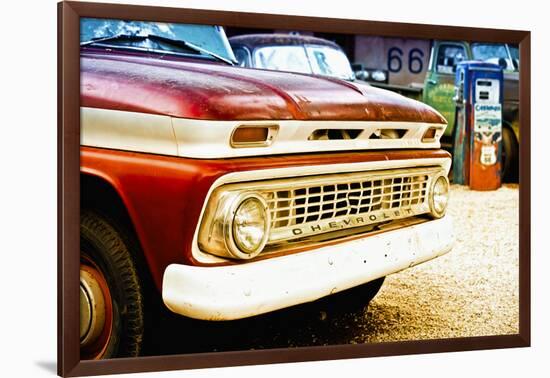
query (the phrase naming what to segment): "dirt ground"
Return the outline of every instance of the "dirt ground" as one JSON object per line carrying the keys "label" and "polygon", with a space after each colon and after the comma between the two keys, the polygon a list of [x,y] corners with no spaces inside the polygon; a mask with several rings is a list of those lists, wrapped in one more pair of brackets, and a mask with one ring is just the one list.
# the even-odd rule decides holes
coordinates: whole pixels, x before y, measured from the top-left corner
{"label": "dirt ground", "polygon": [[352,339],[357,342],[369,342],[401,340],[513,334],[518,332],[519,317],[518,308],[518,257],[519,247],[518,198],[519,190],[517,185],[508,185],[495,192],[474,192],[465,187],[453,185],[449,211],[454,220],[456,243],[452,251],[440,258],[388,277],[381,291],[362,317],[358,316],[356,320],[363,330]]}
{"label": "dirt ground", "polygon": [[518,332],[518,243],[519,233],[518,214],[518,185],[506,185],[497,191],[487,192],[474,192],[463,186],[453,185],[448,213],[453,215],[456,243],[451,252],[439,258],[387,277],[382,289],[368,307],[341,312],[317,303],[303,305],[248,319],[230,322],[214,323],[183,320],[178,316],[165,321],[167,335],[158,334],[157,340],[147,354],[163,354],[321,345],[379,342],[457,337],[513,334]]}

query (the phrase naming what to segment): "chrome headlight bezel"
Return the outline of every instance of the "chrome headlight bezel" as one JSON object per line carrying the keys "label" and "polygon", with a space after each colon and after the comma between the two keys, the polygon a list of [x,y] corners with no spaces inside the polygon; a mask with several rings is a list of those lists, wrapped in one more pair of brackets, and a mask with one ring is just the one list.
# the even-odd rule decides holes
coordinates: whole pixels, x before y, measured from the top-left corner
{"label": "chrome headlight bezel", "polygon": [[[430,211],[431,215],[435,218],[442,218],[446,213],[448,206],[449,199],[450,193],[450,183],[448,177],[443,173],[434,177],[430,186],[429,199],[429,203]],[[444,183],[446,191],[445,193],[446,199],[443,209],[439,210],[438,209],[435,202],[436,200],[435,195],[436,197],[436,186],[441,179]]]}
{"label": "chrome headlight bezel", "polygon": [[[250,193],[244,192],[233,198],[229,207],[228,211],[225,212],[225,217],[223,223],[223,235],[228,252],[235,258],[244,259],[250,259],[257,256],[264,248],[269,238],[270,220],[270,214],[267,203],[263,197],[259,194],[254,192]],[[235,240],[234,229],[234,223],[237,212],[243,203],[251,199],[259,202],[260,207],[263,211],[265,221],[264,232],[261,242],[254,251],[244,251],[239,247],[239,243]]]}

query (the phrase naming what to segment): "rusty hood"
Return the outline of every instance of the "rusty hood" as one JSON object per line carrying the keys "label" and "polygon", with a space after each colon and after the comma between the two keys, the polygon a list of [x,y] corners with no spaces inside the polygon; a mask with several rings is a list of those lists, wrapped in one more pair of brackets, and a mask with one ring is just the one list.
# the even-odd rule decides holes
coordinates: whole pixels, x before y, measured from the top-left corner
{"label": "rusty hood", "polygon": [[168,115],[173,117],[211,120],[362,120],[445,123],[445,119],[429,106],[389,91],[329,78],[292,73],[234,67],[218,64],[187,60],[160,59],[149,56],[132,55],[92,50],[81,51],[81,106]]}

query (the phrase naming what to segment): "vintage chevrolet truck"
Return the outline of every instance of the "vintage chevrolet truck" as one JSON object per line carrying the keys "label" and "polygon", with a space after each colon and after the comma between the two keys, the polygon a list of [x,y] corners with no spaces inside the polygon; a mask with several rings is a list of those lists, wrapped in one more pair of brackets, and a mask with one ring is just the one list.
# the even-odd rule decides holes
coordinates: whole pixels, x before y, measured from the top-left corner
{"label": "vintage chevrolet truck", "polygon": [[427,105],[384,90],[325,77],[238,67],[222,27],[84,18],[81,22],[81,167],[80,186],[81,210],[80,333],[81,359],[91,359],[136,356],[142,351],[156,306],[190,318],[220,322],[249,317],[320,299],[335,293],[351,295],[365,305],[375,296],[386,276],[440,256],[453,248],[452,222],[446,212],[448,202],[450,155],[439,147],[446,123],[443,117]]}

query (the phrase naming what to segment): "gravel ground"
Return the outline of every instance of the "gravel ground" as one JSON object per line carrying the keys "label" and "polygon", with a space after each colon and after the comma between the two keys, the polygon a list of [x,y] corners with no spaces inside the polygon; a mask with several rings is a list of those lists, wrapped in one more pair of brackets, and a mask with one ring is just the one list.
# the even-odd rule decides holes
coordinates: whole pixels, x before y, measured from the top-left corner
{"label": "gravel ground", "polygon": [[487,192],[472,191],[463,186],[453,185],[449,213],[453,216],[456,242],[452,251],[444,256],[400,273],[388,277],[380,293],[371,304],[363,317],[355,317],[355,321],[365,329],[352,339],[357,342],[369,342],[402,340],[513,334],[519,331],[519,299],[518,285],[519,223],[518,218],[519,190],[517,185],[506,185],[497,191]]}
{"label": "gravel ground", "polygon": [[[518,333],[518,250],[519,229],[518,218],[518,185],[506,185],[497,191],[487,192],[474,192],[463,186],[453,185],[449,210],[454,219],[456,242],[451,252],[439,258],[387,277],[382,289],[368,307],[344,312],[336,310],[325,303],[306,304],[245,320],[216,323],[184,320],[180,317],[167,320],[168,337],[159,335],[159,344],[146,354],[165,354],[195,352],[359,343],[510,334]],[[180,343],[183,337],[189,342]],[[173,344],[167,340],[176,340]]]}

